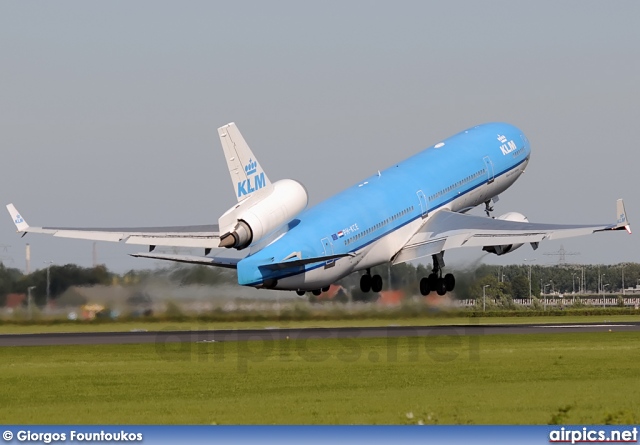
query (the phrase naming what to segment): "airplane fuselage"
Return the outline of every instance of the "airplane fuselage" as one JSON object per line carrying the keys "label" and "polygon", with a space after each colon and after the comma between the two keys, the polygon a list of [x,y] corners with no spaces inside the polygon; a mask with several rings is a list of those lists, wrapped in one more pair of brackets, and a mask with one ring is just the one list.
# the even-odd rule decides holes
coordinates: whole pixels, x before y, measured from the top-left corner
{"label": "airplane fuselage", "polygon": [[[356,271],[367,269],[390,261],[432,215],[442,209],[464,212],[491,199],[510,187],[524,171],[530,156],[530,145],[523,132],[514,126],[503,123],[490,123],[471,128],[438,143],[403,161],[366,179],[338,194],[304,211],[289,224],[289,230],[275,239],[268,245],[253,252],[237,264],[238,282],[242,285],[288,290],[312,290],[324,287]],[[291,258],[311,258],[337,254],[350,254],[339,259],[308,265],[276,270],[262,266],[278,263]]]}

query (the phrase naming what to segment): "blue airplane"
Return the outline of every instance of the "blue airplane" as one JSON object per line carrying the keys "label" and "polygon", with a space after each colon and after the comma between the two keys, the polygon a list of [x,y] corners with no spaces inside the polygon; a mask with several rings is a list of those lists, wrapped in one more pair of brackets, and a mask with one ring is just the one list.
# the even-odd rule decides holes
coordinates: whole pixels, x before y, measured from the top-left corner
{"label": "blue airplane", "polygon": [[[499,195],[510,187],[524,172],[531,154],[529,141],[521,130],[507,123],[489,123],[470,128],[427,148],[402,162],[375,174],[307,210],[308,196],[305,187],[297,181],[287,179],[271,182],[234,122],[217,129],[238,202],[219,218],[217,225],[133,228],[94,228],[30,227],[11,203],[7,207],[19,233],[43,233],[61,237],[106,241],[123,241],[129,244],[148,245],[150,250],[132,256],[237,269],[238,284],[259,288],[292,290],[303,296],[308,290],[318,295],[332,283],[354,272],[363,271],[359,285],[363,292],[379,292],[383,286],[381,275],[371,275],[371,267],[391,262],[396,264],[431,256],[433,264],[432,273],[420,280],[420,294],[435,292],[442,295],[455,289],[455,279],[452,273],[443,274],[445,250],[462,247],[478,248],[497,255],[508,254],[528,242],[535,250],[541,241],[614,230],[631,232],[622,200],[617,201],[616,223],[610,224],[584,225],[566,225],[531,223],[521,213],[509,212],[495,218],[491,216]],[[154,253],[155,246],[204,248],[204,256]],[[465,214],[483,203],[487,217]],[[240,256],[225,254],[225,248],[241,251]]]}

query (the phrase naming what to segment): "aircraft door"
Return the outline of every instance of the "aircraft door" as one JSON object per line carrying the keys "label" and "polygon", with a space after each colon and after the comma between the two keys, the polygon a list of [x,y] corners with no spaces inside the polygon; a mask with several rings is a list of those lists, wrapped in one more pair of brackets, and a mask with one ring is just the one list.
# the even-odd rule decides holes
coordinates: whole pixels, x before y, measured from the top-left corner
{"label": "aircraft door", "polygon": [[[334,251],[333,250],[333,246],[330,237],[326,237],[321,240],[324,250],[324,255],[327,256],[333,255]],[[325,264],[324,268],[326,269],[335,266],[335,260],[330,260],[325,262]]]}
{"label": "aircraft door", "polygon": [[485,156],[483,159],[486,168],[487,174],[488,184],[491,184],[494,180],[494,167],[492,162],[489,156]]}
{"label": "aircraft door", "polygon": [[428,208],[427,199],[423,191],[418,189],[417,193],[420,203],[422,215],[423,218],[426,218],[428,215]]}

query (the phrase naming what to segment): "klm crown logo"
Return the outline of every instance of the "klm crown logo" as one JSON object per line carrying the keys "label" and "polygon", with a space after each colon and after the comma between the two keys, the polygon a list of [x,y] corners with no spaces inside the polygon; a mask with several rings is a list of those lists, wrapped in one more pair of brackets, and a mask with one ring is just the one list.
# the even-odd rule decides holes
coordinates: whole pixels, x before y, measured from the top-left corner
{"label": "klm crown logo", "polygon": [[24,221],[24,220],[19,213],[18,215],[17,213],[15,220],[13,221],[17,224],[23,223]]}
{"label": "klm crown logo", "polygon": [[250,159],[249,163],[244,167],[246,175],[248,176],[249,175],[255,174],[257,170],[257,162]]}
{"label": "klm crown logo", "polygon": [[[247,179],[237,183],[237,191],[238,197],[250,194],[266,186],[266,180],[264,172],[257,174],[257,162],[251,159],[250,159],[248,164],[244,165],[244,169],[247,176]],[[250,175],[255,175],[253,177]]]}

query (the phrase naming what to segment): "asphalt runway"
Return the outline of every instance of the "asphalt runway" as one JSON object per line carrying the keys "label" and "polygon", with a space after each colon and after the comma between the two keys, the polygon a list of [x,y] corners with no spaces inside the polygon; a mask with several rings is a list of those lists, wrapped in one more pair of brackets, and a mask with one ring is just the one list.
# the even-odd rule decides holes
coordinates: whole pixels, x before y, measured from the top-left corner
{"label": "asphalt runway", "polygon": [[640,322],[618,322],[616,323],[568,323],[546,324],[492,325],[420,326],[349,327],[337,328],[273,328],[233,330],[201,330],[179,331],[169,329],[157,331],[145,331],[74,333],[14,334],[0,334],[0,346],[39,346],[72,345],[127,344],[217,342],[319,339],[342,338],[426,337],[431,336],[474,336],[508,334],[520,334],[606,332],[640,332]]}

